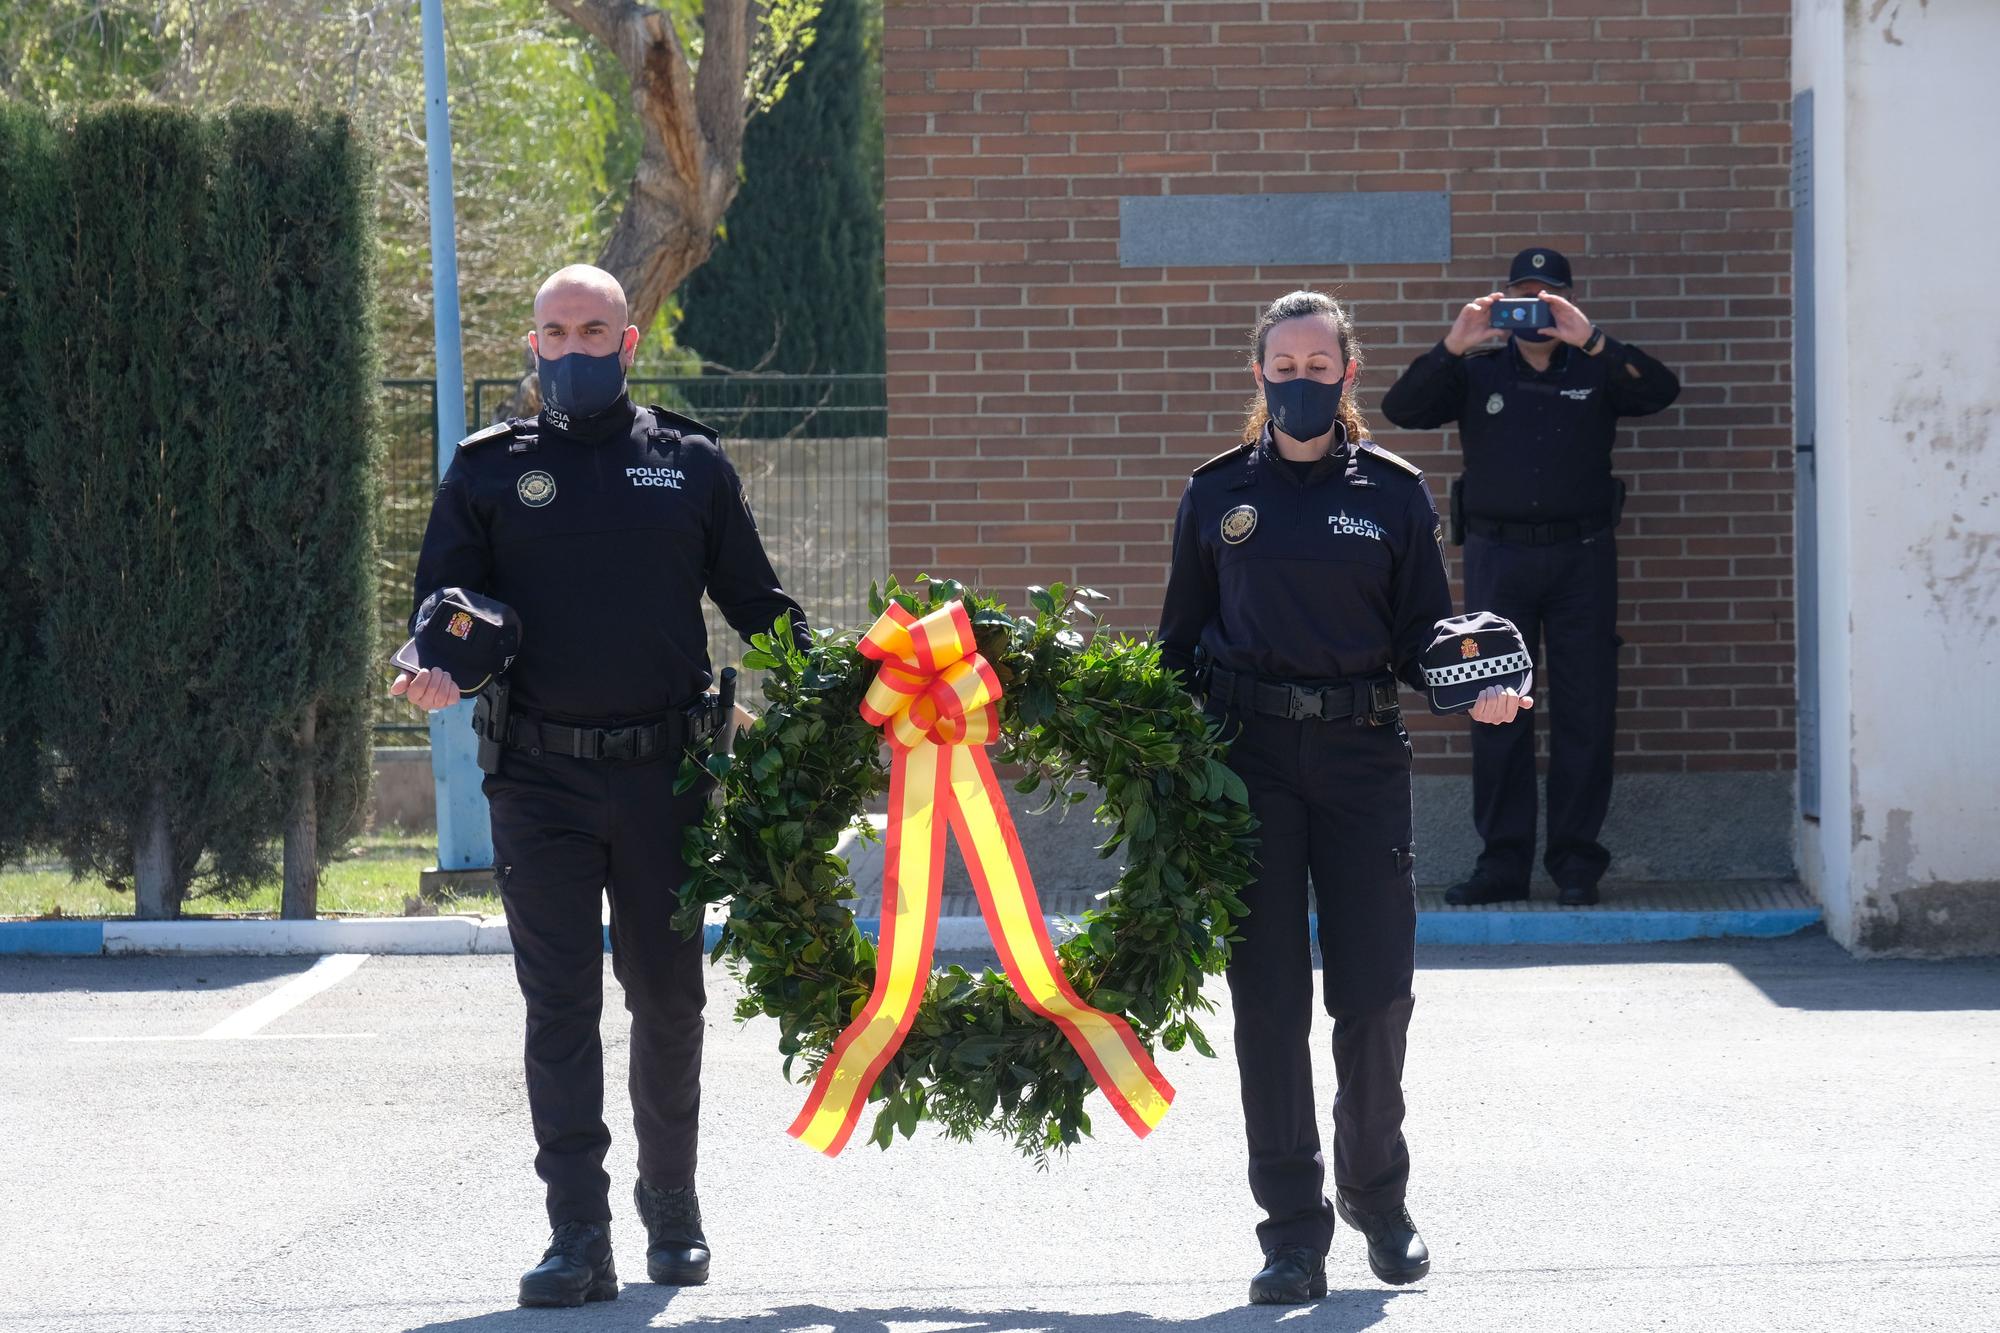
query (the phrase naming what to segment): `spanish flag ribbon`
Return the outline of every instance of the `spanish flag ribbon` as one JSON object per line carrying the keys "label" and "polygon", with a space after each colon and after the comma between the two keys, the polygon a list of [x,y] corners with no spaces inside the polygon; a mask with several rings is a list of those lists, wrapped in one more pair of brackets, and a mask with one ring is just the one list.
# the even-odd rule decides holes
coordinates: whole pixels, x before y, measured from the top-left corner
{"label": "spanish flag ribbon", "polygon": [[963,602],[952,602],[920,618],[893,602],[861,641],[860,652],[881,664],[859,710],[871,724],[883,727],[892,745],[892,771],[884,872],[881,939],[873,991],[865,1007],[837,1040],[789,1134],[832,1157],[850,1138],[875,1082],[904,1039],[918,1009],[930,971],[940,904],[946,826],[954,833],[1008,977],[1029,1008],[1060,1027],[1119,1116],[1141,1137],[1158,1125],[1175,1095],[1125,1020],[1083,1003],[1059,967],[1018,837],[985,747],[998,736],[997,701],[1004,692],[991,664],[979,653]]}

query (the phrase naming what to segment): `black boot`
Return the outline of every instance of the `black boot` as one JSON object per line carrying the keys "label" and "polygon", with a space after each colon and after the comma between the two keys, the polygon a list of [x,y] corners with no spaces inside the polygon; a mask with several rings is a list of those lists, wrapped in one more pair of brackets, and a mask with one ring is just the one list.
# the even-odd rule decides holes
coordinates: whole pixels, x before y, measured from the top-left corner
{"label": "black boot", "polygon": [[1251,1279],[1249,1300],[1254,1304],[1297,1304],[1326,1296],[1327,1288],[1323,1256],[1304,1246],[1284,1245],[1267,1252],[1265,1266]]}
{"label": "black boot", "polygon": [[635,1203],[648,1231],[648,1275],[655,1284],[683,1286],[698,1285],[707,1282],[711,1256],[703,1231],[697,1195],[692,1186],[660,1191],[642,1179],[635,1182]]}
{"label": "black boot", "polygon": [[541,1263],[522,1276],[518,1304],[533,1307],[578,1307],[589,1301],[615,1300],[619,1294],[608,1229],[604,1224],[590,1221],[568,1221],[557,1225]]}
{"label": "black boot", "polygon": [[1389,1211],[1369,1211],[1350,1205],[1345,1198],[1337,1195],[1335,1204],[1338,1217],[1366,1237],[1369,1267],[1379,1280],[1396,1286],[1411,1283],[1426,1276],[1430,1267],[1429,1253],[1406,1208],[1400,1205]]}
{"label": "black boot", "polygon": [[1445,901],[1452,905],[1482,905],[1510,901],[1527,900],[1530,895],[1526,882],[1516,884],[1503,882],[1480,871],[1475,871],[1468,879],[1452,886],[1445,892]]}
{"label": "black boot", "polygon": [[1564,906],[1595,906],[1602,900],[1597,884],[1577,882],[1559,885],[1559,905]]}

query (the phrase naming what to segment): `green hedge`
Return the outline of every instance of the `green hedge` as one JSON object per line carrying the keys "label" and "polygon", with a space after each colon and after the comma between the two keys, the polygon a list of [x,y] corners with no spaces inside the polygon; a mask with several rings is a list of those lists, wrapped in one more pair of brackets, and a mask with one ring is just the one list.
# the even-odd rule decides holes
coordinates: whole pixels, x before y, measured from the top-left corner
{"label": "green hedge", "polygon": [[15,241],[22,344],[7,414],[22,425],[31,506],[29,566],[40,654],[31,695],[51,778],[47,836],[76,870],[130,883],[138,847],[165,851],[166,879],[142,896],[141,911],[172,913],[192,885],[230,892],[274,874],[272,853],[305,772],[316,774],[320,860],[333,856],[359,823],[369,779],[365,700],[373,686],[374,425],[368,165],[342,117],[253,110],[212,117],[172,109],[112,106],[57,126],[21,169],[47,183],[19,193],[54,201],[53,225],[26,226],[18,213],[0,224]]}
{"label": "green hedge", "polygon": [[[778,104],[746,127],[743,157],[744,183],[726,218],[725,233],[709,257],[682,285],[684,316],[677,338],[707,359],[735,369],[799,373],[880,373],[884,366],[883,233],[864,143],[864,81],[873,74],[863,46],[864,0],[826,0],[816,25],[817,36]],[[840,434],[849,428],[836,417],[817,433]]]}

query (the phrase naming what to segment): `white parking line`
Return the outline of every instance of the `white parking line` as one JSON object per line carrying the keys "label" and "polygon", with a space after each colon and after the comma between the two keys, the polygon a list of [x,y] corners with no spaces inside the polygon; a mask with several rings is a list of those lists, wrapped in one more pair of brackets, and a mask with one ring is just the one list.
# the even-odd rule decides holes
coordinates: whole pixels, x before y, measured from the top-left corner
{"label": "white parking line", "polygon": [[288,1034],[259,1035],[262,1028],[295,1007],[352,975],[371,956],[366,954],[338,954],[322,957],[310,968],[197,1036],[109,1037],[73,1037],[71,1041],[194,1041],[260,1039],[312,1039],[373,1036],[370,1033]]}

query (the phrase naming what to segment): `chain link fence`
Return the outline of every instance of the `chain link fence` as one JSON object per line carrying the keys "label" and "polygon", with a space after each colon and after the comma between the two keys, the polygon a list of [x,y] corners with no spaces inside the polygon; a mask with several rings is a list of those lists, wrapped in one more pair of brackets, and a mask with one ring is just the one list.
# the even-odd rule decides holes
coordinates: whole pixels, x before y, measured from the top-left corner
{"label": "chain link fence", "polygon": [[[866,620],[869,587],[886,569],[886,393],[884,376],[744,374],[631,379],[631,398],[692,417],[716,431],[740,475],[767,551],[784,586],[801,603],[815,627],[852,626]],[[435,385],[430,380],[384,380],[382,418],[387,432],[382,490],[384,507],[380,560],[384,654],[404,637],[418,552],[436,481]],[[427,745],[427,729],[408,707],[383,696],[375,719],[378,745]],[[516,380],[478,379],[471,385],[472,428],[498,415],[517,387]],[[717,671],[741,658],[743,643],[705,600],[709,658]],[[757,673],[744,673],[739,690],[752,705],[761,697]]]}

